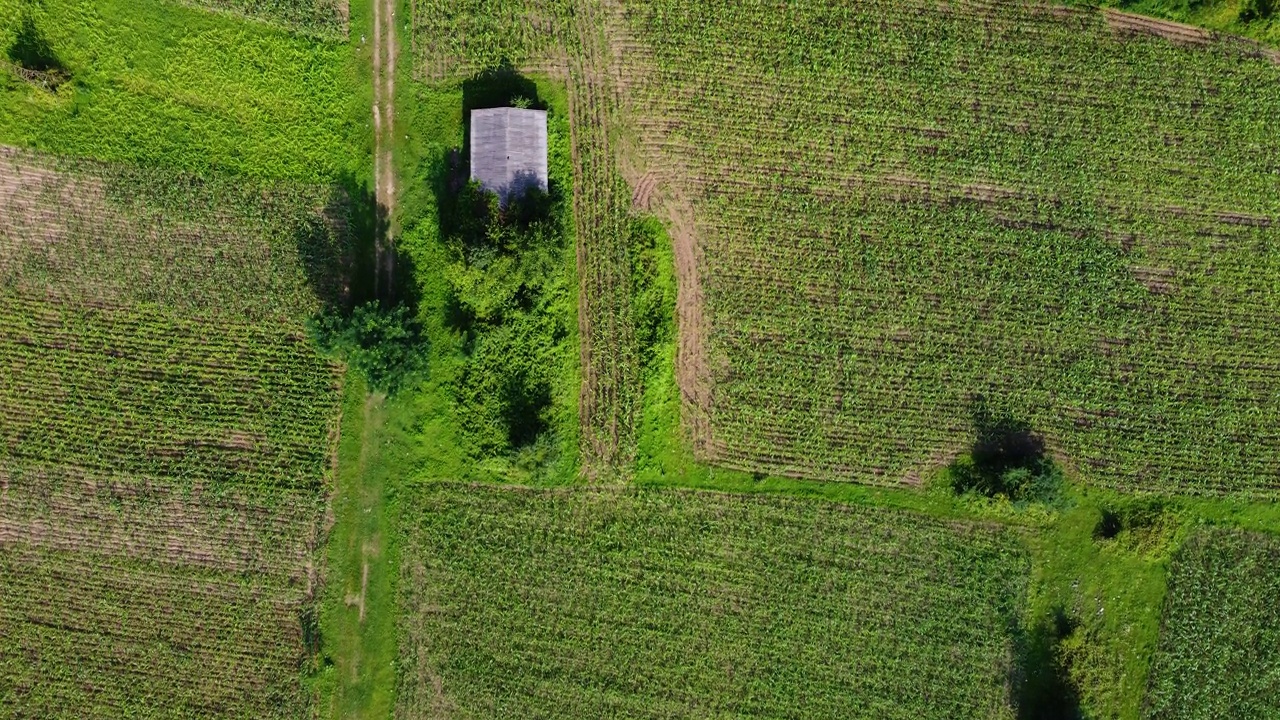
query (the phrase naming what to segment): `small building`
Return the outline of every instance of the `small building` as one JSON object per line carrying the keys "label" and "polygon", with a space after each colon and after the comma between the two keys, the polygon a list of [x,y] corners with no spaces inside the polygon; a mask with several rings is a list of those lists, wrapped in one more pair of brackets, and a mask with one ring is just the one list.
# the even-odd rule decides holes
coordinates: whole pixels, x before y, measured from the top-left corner
{"label": "small building", "polygon": [[548,185],[546,111],[507,107],[472,110],[470,126],[470,177],[486,189],[496,193],[504,205],[513,198],[518,198],[535,186],[546,192]]}

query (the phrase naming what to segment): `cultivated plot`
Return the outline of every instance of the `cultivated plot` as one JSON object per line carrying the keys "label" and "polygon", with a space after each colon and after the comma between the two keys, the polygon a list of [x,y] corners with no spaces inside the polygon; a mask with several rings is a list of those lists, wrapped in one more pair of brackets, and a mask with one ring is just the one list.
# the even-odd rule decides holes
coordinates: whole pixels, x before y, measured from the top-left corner
{"label": "cultivated plot", "polygon": [[329,39],[344,39],[348,36],[350,10],[348,0],[244,0],[170,0],[197,7],[202,7],[217,11],[227,12],[280,24],[302,33]]}
{"label": "cultivated plot", "polygon": [[770,717],[1011,718],[1010,697],[1016,661],[1012,633],[1022,606],[1028,560],[1018,541],[1006,531],[881,510],[773,498],[678,492],[539,491],[446,483],[426,487],[406,509],[406,540],[402,550],[399,718],[453,715],[484,717]]}
{"label": "cultivated plot", "polygon": [[348,213],[341,195],[322,190],[205,179],[7,150],[0,156],[0,393],[0,580],[9,591],[0,609],[0,714],[18,717],[308,717],[310,697],[301,680],[312,649],[323,501],[331,467],[339,390],[337,369],[308,342],[302,323],[311,314],[343,298]]}
{"label": "cultivated plot", "polygon": [[1159,645],[1153,662],[1144,715],[1152,719],[1170,720],[1236,717],[1274,717],[1280,714],[1280,573],[1280,540],[1271,535],[1231,530],[1206,530],[1193,535],[1173,559]]}
{"label": "cultivated plot", "polygon": [[887,484],[912,483],[962,449],[972,438],[971,415],[983,402],[1030,424],[1085,481],[1122,489],[1270,497],[1279,489],[1280,341],[1270,329],[1280,268],[1280,143],[1272,122],[1280,113],[1280,65],[1273,54],[1247,42],[1091,10],[1012,2],[738,5],[671,0],[628,4],[602,23],[609,35],[625,118],[640,148],[636,184],[671,222],[682,279],[680,377],[701,454],[718,465],[787,475]]}

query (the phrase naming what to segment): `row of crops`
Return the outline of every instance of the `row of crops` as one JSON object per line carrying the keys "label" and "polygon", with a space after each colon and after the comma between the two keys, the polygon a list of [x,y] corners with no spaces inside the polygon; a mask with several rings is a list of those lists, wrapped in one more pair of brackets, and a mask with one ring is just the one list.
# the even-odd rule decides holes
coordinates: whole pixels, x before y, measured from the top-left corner
{"label": "row of crops", "polygon": [[6,601],[0,609],[0,674],[6,691],[0,695],[0,712],[7,717],[73,718],[106,717],[236,717],[305,718],[306,697],[297,678],[303,654],[299,618],[302,611],[301,592],[268,575],[209,574],[136,563],[119,555],[100,555],[86,549],[64,552],[6,544],[0,559],[0,581],[6,589]]}
{"label": "row of crops", "polygon": [[1267,329],[1277,307],[1280,147],[1273,120],[1280,115],[1280,65],[1251,45],[1205,35],[1196,46],[1111,27],[1102,13],[1022,3],[811,3],[788,5],[664,0],[623,4],[618,22],[628,78],[623,111],[668,181],[694,202],[709,331],[704,370],[710,379],[708,455],[717,463],[753,471],[877,483],[901,483],[962,450],[972,438],[971,413],[979,398],[1028,423],[1088,482],[1125,489],[1268,496],[1280,488],[1277,436],[1280,341]]}
{"label": "row of crops", "polygon": [[13,148],[0,148],[0,285],[30,295],[72,302],[159,305],[185,313],[228,315],[240,319],[293,321],[346,300],[345,274],[352,255],[348,240],[349,201],[342,190],[302,185],[272,184],[216,175],[200,177],[173,171],[54,157]]}
{"label": "row of crops", "polygon": [[0,582],[6,589],[0,623],[0,715],[18,717],[306,717],[311,698],[300,677],[309,660],[325,492],[331,472],[339,394],[339,371],[310,344],[303,324],[315,311],[344,301],[348,236],[346,198],[341,192],[118,166],[7,149],[0,151],[0,453]]}
{"label": "row of crops", "polygon": [[1012,718],[1009,692],[1016,655],[1011,633],[1024,599],[1027,558],[1013,534],[997,529],[938,521],[896,512],[772,498],[664,491],[538,491],[447,483],[426,488],[409,505],[400,586],[402,619],[398,718],[456,715],[492,717],[769,717]]}

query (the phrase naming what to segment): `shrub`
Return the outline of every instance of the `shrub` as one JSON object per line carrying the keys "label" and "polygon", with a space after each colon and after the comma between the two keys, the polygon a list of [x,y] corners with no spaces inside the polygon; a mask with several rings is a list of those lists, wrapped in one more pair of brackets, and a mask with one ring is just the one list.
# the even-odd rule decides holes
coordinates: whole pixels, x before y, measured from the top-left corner
{"label": "shrub", "polygon": [[405,376],[415,369],[420,355],[420,336],[416,322],[405,305],[386,307],[377,302],[369,302],[358,306],[348,315],[335,312],[322,313],[310,323],[311,333],[321,347],[340,356],[354,369],[364,377],[372,388],[387,391],[395,390]]}

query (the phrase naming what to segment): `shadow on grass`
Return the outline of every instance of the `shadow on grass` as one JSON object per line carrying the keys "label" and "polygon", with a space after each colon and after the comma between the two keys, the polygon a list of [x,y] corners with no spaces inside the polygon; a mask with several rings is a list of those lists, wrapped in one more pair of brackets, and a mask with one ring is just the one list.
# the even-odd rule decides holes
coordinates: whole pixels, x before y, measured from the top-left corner
{"label": "shadow on grass", "polygon": [[[362,374],[372,388],[394,393],[408,376],[425,368],[427,349],[418,321],[419,296],[412,257],[390,243],[388,210],[378,202],[371,187],[351,175],[344,175],[335,183],[323,212],[325,219],[299,229],[294,240],[311,288],[321,303],[321,309],[308,325],[312,336],[320,347],[338,356]],[[379,263],[377,248],[380,240],[388,252]],[[339,232],[331,233],[322,223],[338,226]]]}
{"label": "shadow on grass", "polygon": [[1083,716],[1080,707],[1079,691],[1070,676],[1069,665],[1063,646],[1079,629],[1079,622],[1059,606],[1027,632],[1018,633],[1015,640],[1016,664],[1014,683],[1015,692],[1014,699],[1019,720],[1081,720]]}
{"label": "shadow on grass", "polygon": [[56,54],[47,39],[39,29],[31,15],[27,13],[24,17],[13,42],[7,50],[7,58],[19,68],[19,72],[26,80],[42,83],[53,89],[70,78],[70,74]]}

